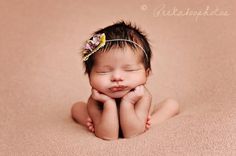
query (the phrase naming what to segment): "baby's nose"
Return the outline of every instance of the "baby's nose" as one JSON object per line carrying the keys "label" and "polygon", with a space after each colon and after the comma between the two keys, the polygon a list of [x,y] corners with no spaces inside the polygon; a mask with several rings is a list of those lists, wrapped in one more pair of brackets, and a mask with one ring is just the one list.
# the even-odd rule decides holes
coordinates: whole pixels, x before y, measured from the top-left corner
{"label": "baby's nose", "polygon": [[111,80],[113,82],[119,81],[123,81],[124,77],[123,79],[123,74],[119,71],[114,71],[112,75]]}

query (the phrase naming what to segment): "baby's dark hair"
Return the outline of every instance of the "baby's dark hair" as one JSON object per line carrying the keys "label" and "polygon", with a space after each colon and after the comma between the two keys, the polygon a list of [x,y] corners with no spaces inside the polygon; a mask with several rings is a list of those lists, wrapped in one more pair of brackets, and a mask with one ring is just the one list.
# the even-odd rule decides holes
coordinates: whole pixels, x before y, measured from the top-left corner
{"label": "baby's dark hair", "polygon": [[[143,54],[142,61],[144,65],[145,69],[150,69],[151,71],[151,65],[150,61],[152,56],[152,52],[147,38],[145,34],[136,26],[131,24],[132,23],[126,23],[123,21],[121,21],[114,24],[94,32],[93,36],[97,34],[101,34],[104,33],[106,37],[106,40],[119,39],[124,39],[132,41],[140,45],[146,53],[145,55],[143,51],[142,52]],[[97,52],[108,51],[112,48],[115,47],[124,49],[127,45],[128,46],[134,50],[142,50],[142,49],[131,42],[124,41],[120,40],[122,41],[117,41],[107,42],[104,47],[100,48]],[[94,54],[90,56],[88,60],[84,61],[85,70],[85,74],[91,75],[90,74],[90,73],[94,64],[95,58],[94,60],[95,56]]]}

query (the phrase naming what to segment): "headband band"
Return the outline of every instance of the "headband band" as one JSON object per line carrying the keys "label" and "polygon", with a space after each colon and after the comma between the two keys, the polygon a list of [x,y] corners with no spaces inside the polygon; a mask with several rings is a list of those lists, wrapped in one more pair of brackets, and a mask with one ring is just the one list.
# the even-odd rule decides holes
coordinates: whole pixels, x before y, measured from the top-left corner
{"label": "headband band", "polygon": [[87,61],[91,55],[98,51],[101,48],[108,42],[119,41],[123,41],[132,43],[140,48],[144,53],[147,60],[148,60],[148,56],[146,52],[143,48],[142,46],[135,42],[131,40],[125,39],[116,39],[106,40],[106,38],[105,33],[101,34],[97,34],[93,36],[91,40],[88,40],[84,48],[85,49],[83,59],[83,61]]}

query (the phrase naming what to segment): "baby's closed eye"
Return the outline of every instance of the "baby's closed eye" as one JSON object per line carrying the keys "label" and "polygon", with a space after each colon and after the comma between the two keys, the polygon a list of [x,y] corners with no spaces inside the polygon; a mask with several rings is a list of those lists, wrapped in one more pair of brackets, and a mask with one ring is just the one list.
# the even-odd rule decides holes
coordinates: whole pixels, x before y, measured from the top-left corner
{"label": "baby's closed eye", "polygon": [[101,71],[96,71],[96,73],[100,74],[104,74],[112,72],[109,70],[99,70]]}
{"label": "baby's closed eye", "polygon": [[125,69],[125,71],[130,72],[139,71],[141,69],[137,68],[132,68],[130,69]]}
{"label": "baby's closed eye", "polygon": [[141,70],[141,67],[137,65],[125,65],[124,67],[123,65],[123,70],[127,72],[132,72]]}
{"label": "baby's closed eye", "polygon": [[94,71],[99,74],[104,74],[112,72],[112,69],[108,68],[99,68]]}

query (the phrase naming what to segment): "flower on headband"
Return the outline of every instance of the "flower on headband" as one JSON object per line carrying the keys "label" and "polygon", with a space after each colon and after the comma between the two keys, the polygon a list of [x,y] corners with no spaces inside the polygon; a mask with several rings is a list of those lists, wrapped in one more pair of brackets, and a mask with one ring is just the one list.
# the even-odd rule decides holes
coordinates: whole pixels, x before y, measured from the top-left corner
{"label": "flower on headband", "polygon": [[90,56],[91,55],[96,52],[102,47],[105,45],[106,41],[106,37],[104,33],[102,34],[97,34],[93,36],[91,40],[88,40],[86,44],[85,45],[84,49],[85,49],[83,60],[83,61],[87,61]]}

